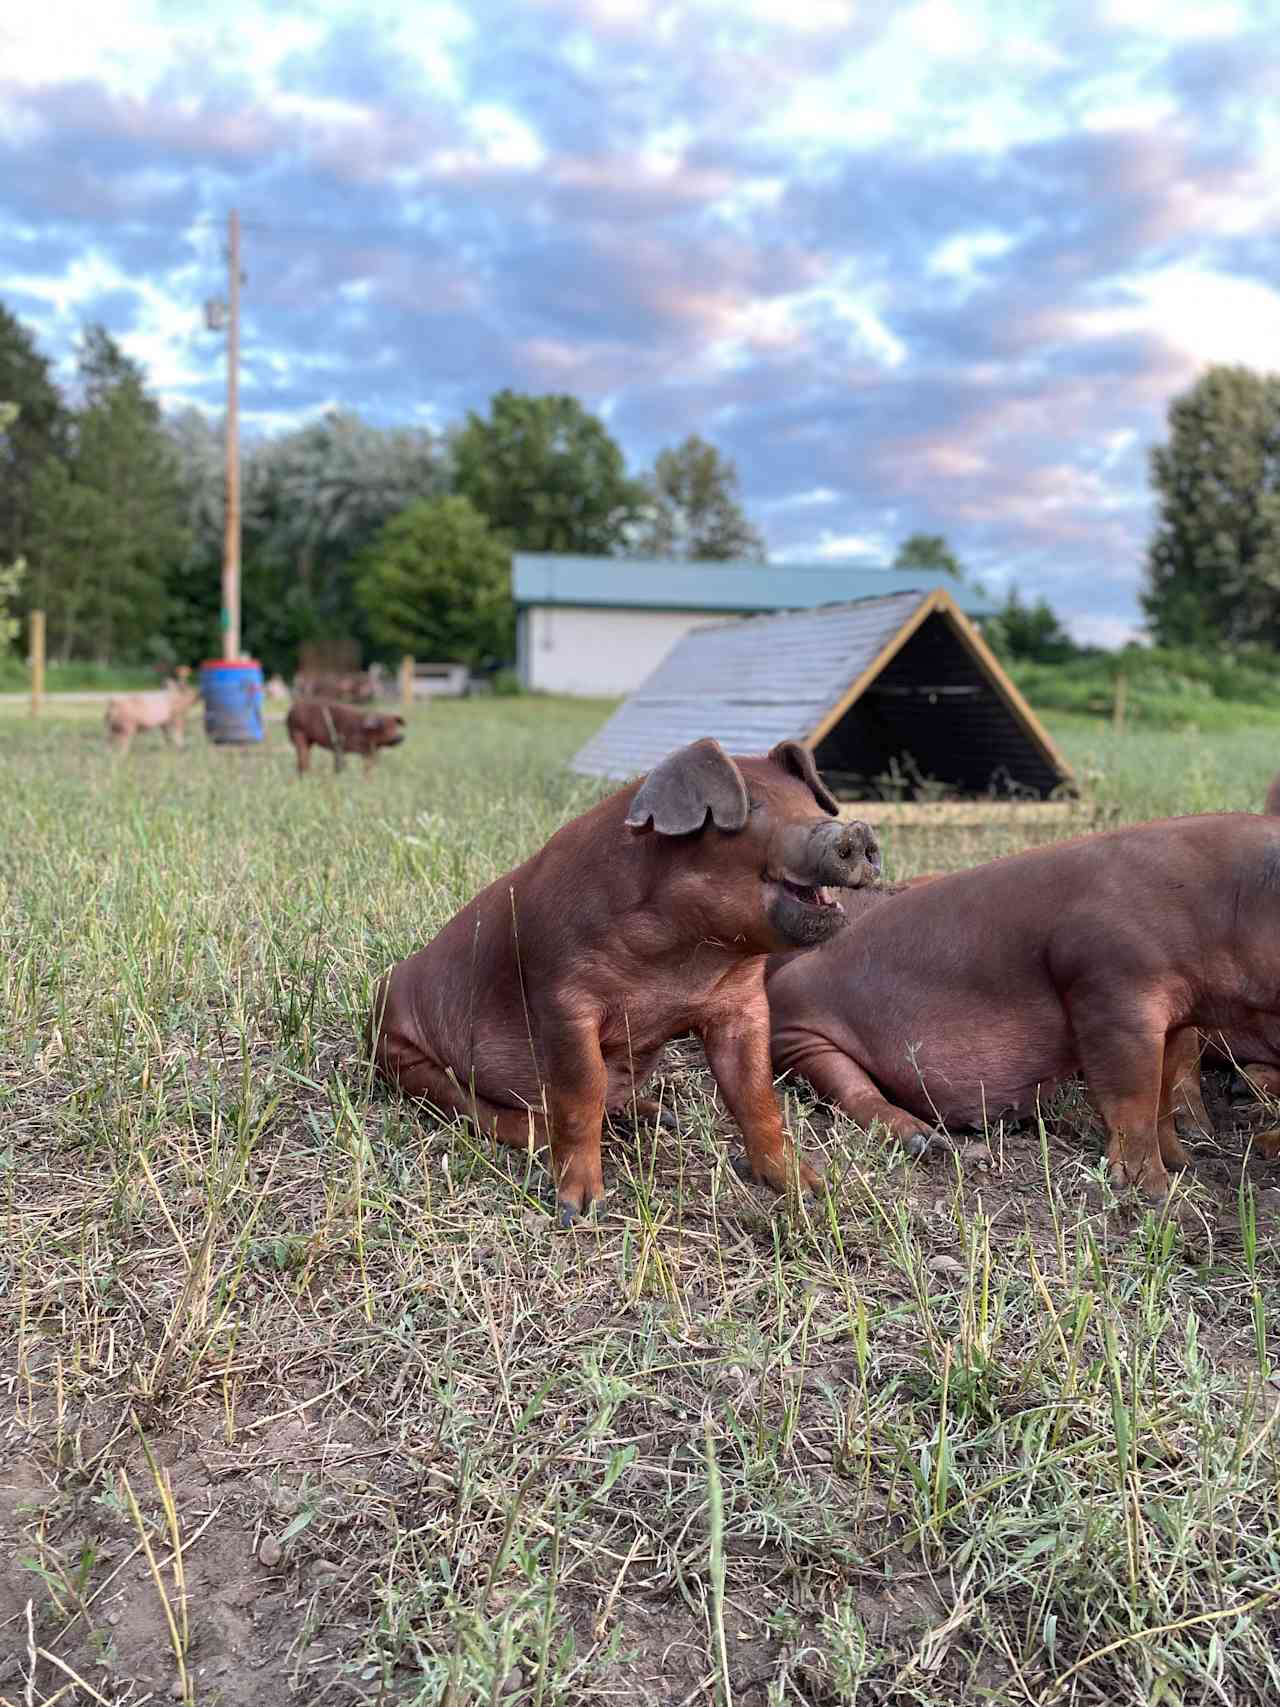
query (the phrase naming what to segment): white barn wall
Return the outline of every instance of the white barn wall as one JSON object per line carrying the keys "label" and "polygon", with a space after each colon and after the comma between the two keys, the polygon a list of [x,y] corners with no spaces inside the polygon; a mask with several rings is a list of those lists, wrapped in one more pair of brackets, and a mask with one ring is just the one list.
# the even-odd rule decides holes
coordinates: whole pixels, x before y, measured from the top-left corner
{"label": "white barn wall", "polygon": [[729,620],[732,613],[640,610],[578,606],[544,605],[527,607],[521,613],[520,672],[527,688],[550,693],[589,697],[617,697],[631,692],[652,672],[678,640],[693,629]]}

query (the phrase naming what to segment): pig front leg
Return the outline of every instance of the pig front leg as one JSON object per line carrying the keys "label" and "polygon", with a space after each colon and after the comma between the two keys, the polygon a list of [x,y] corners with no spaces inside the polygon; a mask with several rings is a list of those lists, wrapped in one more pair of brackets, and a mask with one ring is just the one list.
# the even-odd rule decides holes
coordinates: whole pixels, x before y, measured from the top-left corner
{"label": "pig front leg", "polygon": [[786,1131],[773,1081],[767,1012],[760,1014],[744,1013],[738,1018],[707,1026],[700,1034],[710,1069],[730,1113],[743,1135],[749,1177],[783,1193],[794,1176],[805,1190],[817,1192],[823,1177],[798,1153]]}
{"label": "pig front leg", "polygon": [[1197,1133],[1211,1136],[1212,1128],[1203,1099],[1201,1067],[1201,1057],[1205,1042],[1204,1036],[1196,1027],[1185,1027],[1167,1037],[1165,1042],[1163,1104],[1166,1091],[1170,1107],[1161,1111],[1162,1119],[1170,1115],[1178,1132],[1185,1136]]}
{"label": "pig front leg", "polygon": [[1153,1201],[1163,1201],[1169,1193],[1170,1180],[1165,1153],[1182,1155],[1180,1146],[1173,1152],[1172,1118],[1166,1113],[1163,1147],[1160,1116],[1165,1077],[1166,1017],[1129,1008],[1120,1012],[1094,994],[1092,999],[1073,1000],[1068,1009],[1076,1044],[1078,1062],[1092,1100],[1108,1130],[1108,1159],[1115,1188],[1135,1187]]}
{"label": "pig front leg", "polygon": [[1168,1170],[1179,1170],[1189,1165],[1190,1157],[1179,1138],[1180,1116],[1187,1120],[1196,1121],[1195,1107],[1199,1104],[1201,1132],[1211,1131],[1203,1105],[1200,1082],[1200,1056],[1203,1045],[1203,1036],[1195,1027],[1185,1027],[1166,1036],[1163,1053],[1160,1095],[1157,1119],[1157,1140],[1163,1162]]}
{"label": "pig front leg", "polygon": [[541,1060],[545,1076],[545,1093],[551,1160],[560,1224],[567,1227],[604,1195],[601,1142],[609,1075],[600,1044],[598,1019],[574,1016],[549,1024],[544,1020],[538,1027]]}
{"label": "pig front leg", "polygon": [[807,1081],[821,1099],[840,1109],[866,1132],[877,1122],[913,1158],[923,1157],[939,1135],[935,1127],[888,1101],[862,1067],[851,1057],[825,1039],[814,1038],[809,1046],[787,1050],[787,1067]]}

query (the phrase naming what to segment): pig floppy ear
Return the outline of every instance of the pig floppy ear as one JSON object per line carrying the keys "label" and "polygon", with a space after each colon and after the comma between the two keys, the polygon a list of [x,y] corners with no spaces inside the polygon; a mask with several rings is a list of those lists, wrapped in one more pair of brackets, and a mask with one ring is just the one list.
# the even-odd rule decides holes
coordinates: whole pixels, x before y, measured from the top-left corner
{"label": "pig floppy ear", "polygon": [[747,822],[749,803],[746,787],[739,769],[717,741],[707,738],[693,743],[668,756],[642,781],[632,800],[625,823],[634,829],[647,830],[652,819],[652,828],[662,835],[684,835],[702,829],[710,812],[713,823],[723,831],[740,831]]}
{"label": "pig floppy ear", "polygon": [[797,741],[784,741],[773,748],[768,755],[768,759],[792,776],[806,784],[823,810],[832,815],[838,815],[839,807],[837,801],[822,781],[816,767],[812,752],[806,747]]}

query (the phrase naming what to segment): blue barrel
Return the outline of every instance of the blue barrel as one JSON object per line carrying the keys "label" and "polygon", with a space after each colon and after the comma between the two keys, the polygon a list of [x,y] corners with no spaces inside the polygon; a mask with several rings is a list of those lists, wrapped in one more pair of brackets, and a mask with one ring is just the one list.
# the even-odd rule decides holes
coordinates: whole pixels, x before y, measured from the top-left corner
{"label": "blue barrel", "polygon": [[264,740],[263,710],[264,682],[261,665],[256,661],[215,660],[203,662],[200,675],[204,709],[204,727],[209,740],[219,744],[246,744]]}

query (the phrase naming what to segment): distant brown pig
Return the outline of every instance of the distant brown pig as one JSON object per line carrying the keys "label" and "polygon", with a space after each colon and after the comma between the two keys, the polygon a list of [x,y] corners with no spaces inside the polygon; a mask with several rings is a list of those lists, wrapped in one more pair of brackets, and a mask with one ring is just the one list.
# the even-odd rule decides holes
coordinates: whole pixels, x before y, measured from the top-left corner
{"label": "distant brown pig", "polygon": [[287,715],[286,726],[297,756],[297,767],[299,776],[309,770],[311,746],[315,745],[333,751],[336,770],[341,770],[345,753],[355,753],[364,756],[366,774],[375,761],[378,749],[403,743],[405,720],[402,716],[364,712],[349,706],[318,700],[295,700]]}
{"label": "distant brown pig", "polygon": [[179,679],[171,679],[164,688],[110,699],[105,712],[105,725],[112,748],[121,753],[126,752],[133,736],[143,730],[160,729],[174,746],[182,747],[185,737],[184,723],[187,714],[199,698],[198,692],[187,684],[188,670],[182,669]]}

